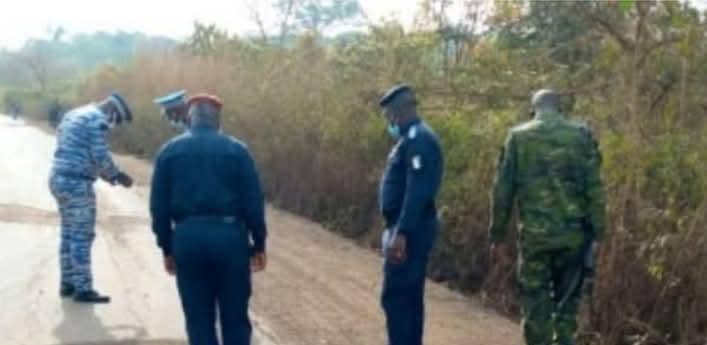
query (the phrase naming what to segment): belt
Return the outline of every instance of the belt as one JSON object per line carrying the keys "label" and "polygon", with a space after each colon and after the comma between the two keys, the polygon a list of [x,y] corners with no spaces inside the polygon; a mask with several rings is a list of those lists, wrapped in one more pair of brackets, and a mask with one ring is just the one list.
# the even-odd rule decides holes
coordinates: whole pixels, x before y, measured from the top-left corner
{"label": "belt", "polygon": [[209,222],[219,222],[227,224],[235,224],[239,222],[239,219],[235,216],[188,216],[177,220],[177,223],[183,223],[187,221],[195,221],[200,222],[198,221]]}
{"label": "belt", "polygon": [[75,172],[61,171],[55,171],[54,170],[53,175],[64,178],[73,179],[83,180],[90,181],[94,181],[95,177],[90,176],[83,174]]}

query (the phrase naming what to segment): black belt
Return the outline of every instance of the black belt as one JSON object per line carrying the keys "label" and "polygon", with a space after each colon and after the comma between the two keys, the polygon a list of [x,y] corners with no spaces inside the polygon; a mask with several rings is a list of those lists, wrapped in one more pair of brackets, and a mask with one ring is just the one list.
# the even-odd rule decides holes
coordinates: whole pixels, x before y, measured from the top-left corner
{"label": "black belt", "polygon": [[183,223],[188,221],[205,222],[219,222],[227,224],[235,224],[239,223],[238,217],[234,216],[188,216],[175,221],[178,223]]}

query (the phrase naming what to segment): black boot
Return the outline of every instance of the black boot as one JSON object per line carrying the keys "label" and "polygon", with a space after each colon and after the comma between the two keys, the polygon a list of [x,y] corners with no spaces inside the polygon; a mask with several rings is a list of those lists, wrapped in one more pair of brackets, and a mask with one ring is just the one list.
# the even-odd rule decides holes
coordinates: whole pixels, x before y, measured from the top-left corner
{"label": "black boot", "polygon": [[63,298],[70,297],[74,295],[75,291],[75,287],[71,284],[65,283],[61,283],[60,292],[60,296]]}
{"label": "black boot", "polygon": [[76,292],[74,296],[74,301],[78,303],[110,303],[110,297],[102,295],[100,295],[97,291],[93,290],[88,291]]}

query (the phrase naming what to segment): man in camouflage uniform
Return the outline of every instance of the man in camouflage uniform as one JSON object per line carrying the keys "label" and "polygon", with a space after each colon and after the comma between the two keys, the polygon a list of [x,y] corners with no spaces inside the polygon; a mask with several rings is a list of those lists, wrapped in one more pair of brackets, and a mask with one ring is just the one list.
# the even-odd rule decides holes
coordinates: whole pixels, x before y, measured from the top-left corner
{"label": "man in camouflage uniform", "polygon": [[89,303],[109,303],[109,297],[101,295],[93,289],[91,270],[91,247],[95,236],[96,202],[93,184],[99,176],[113,185],[119,184],[129,188],[132,184],[132,179],[126,174],[120,171],[112,159],[106,140],[107,133],[115,125],[131,121],[132,115],[121,95],[113,94],[101,103],[89,105],[75,109],[65,115],[57,131],[57,144],[52,166],[49,183],[50,189],[57,202],[61,219],[60,263],[61,277],[60,296],[65,297],[73,297],[76,302]]}
{"label": "man in camouflage uniform", "polygon": [[572,345],[577,327],[576,315],[580,304],[583,264],[587,255],[591,256],[605,229],[604,195],[600,172],[601,159],[597,144],[590,129],[582,124],[568,120],[560,111],[560,94],[550,90],[541,90],[533,96],[534,119],[511,130],[500,158],[493,196],[493,209],[490,233],[492,261],[497,261],[508,256],[508,247],[503,242],[516,200],[519,208],[519,247],[521,260],[519,272],[524,336],[527,345]]}

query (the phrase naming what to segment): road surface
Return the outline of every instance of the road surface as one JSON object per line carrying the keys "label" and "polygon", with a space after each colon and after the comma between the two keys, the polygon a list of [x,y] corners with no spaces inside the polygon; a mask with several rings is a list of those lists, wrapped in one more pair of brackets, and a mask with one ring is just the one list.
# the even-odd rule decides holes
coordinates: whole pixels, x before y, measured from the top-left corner
{"label": "road surface", "polygon": [[[53,200],[48,191],[47,178],[54,140],[50,134],[0,115],[0,345],[186,345],[181,312],[173,279],[164,273],[149,225],[147,199],[150,164],[127,157],[117,158],[124,168],[136,175],[137,187],[128,190],[97,183],[99,216],[96,241],[93,250],[93,270],[97,289],[112,296],[112,304],[94,306],[78,305],[58,297],[58,218]],[[380,279],[380,259],[372,252],[361,248],[311,222],[276,209],[268,209],[270,234],[268,271],[254,278],[254,294],[251,311],[255,325],[255,345],[385,345],[384,320],[378,302]],[[427,293],[428,307],[426,345],[514,345],[520,343],[517,325],[482,307],[478,301],[450,291],[440,285],[431,283]]]}

